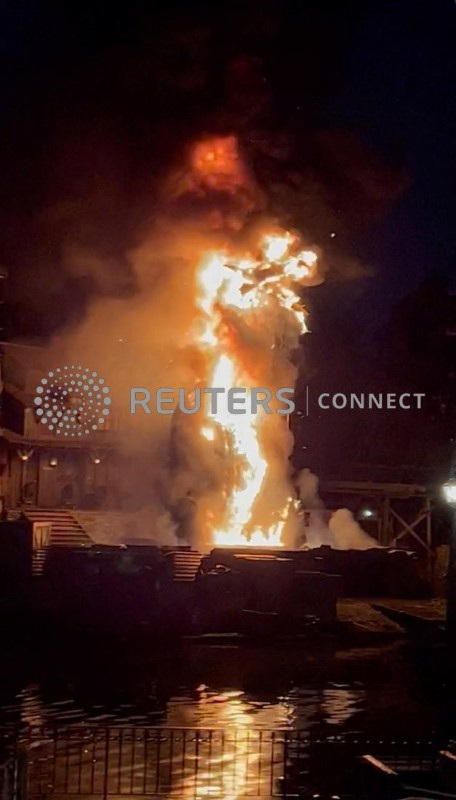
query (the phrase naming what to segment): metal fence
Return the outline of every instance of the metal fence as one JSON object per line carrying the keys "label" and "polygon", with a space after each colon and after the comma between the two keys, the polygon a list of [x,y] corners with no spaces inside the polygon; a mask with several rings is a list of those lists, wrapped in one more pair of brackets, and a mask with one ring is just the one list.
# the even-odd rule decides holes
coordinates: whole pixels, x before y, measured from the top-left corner
{"label": "metal fence", "polygon": [[373,740],[339,736],[319,738],[302,731],[276,731],[240,728],[231,730],[180,729],[141,727],[49,727],[31,728],[11,736],[2,796],[7,800],[39,800],[73,797],[101,799],[128,796],[151,798],[178,798],[182,800],[236,800],[250,797],[259,798],[298,797],[303,788],[313,786],[343,795],[345,774],[352,774],[357,758],[367,752],[381,758],[393,768],[434,769],[438,747],[431,741]]}

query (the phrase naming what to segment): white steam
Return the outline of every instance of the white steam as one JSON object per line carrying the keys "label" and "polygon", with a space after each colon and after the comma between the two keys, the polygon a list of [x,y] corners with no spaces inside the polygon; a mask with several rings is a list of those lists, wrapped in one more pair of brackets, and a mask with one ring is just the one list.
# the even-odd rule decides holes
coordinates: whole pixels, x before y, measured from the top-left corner
{"label": "white steam", "polygon": [[318,493],[318,477],[307,469],[303,469],[296,478],[296,487],[303,510],[301,517],[301,544],[305,547],[314,548],[324,545],[341,550],[353,549],[364,550],[380,547],[378,541],[367,533],[354,518],[353,514],[348,508],[342,508],[332,512],[326,509]]}

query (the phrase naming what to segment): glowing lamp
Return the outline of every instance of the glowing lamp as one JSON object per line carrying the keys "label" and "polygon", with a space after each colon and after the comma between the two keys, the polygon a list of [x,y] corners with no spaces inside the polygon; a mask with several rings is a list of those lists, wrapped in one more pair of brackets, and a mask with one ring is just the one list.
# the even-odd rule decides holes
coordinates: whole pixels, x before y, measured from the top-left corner
{"label": "glowing lamp", "polygon": [[31,457],[33,454],[33,449],[30,449],[27,451],[23,449],[18,449],[17,452],[18,457],[20,461],[24,463],[28,461]]}
{"label": "glowing lamp", "polygon": [[449,505],[456,508],[456,478],[450,478],[442,487],[442,491],[444,498]]}

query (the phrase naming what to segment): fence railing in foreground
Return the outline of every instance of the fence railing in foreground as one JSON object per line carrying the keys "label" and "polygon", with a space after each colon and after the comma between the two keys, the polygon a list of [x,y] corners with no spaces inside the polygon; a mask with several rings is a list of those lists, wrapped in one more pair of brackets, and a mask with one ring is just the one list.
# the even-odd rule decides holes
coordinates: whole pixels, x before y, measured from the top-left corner
{"label": "fence railing in foreground", "polygon": [[353,770],[357,757],[370,752],[386,761],[392,768],[433,769],[439,745],[427,740],[413,741],[351,736],[318,737],[301,730],[264,730],[244,727],[226,730],[207,729],[116,726],[103,727],[87,725],[82,727],[47,726],[6,733],[3,740],[9,753],[4,772],[3,800],[79,797],[102,798],[128,796],[155,798],[167,797],[182,800],[219,799],[297,797],[300,785],[311,785],[321,787],[331,781],[331,793],[335,791],[334,780]]}

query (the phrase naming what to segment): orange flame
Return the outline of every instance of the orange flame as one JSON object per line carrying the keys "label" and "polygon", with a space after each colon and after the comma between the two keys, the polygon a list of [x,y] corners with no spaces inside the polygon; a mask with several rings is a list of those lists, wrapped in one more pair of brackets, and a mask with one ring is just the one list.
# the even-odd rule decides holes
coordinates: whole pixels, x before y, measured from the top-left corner
{"label": "orange flame", "polygon": [[245,169],[239,157],[237,140],[235,136],[228,136],[204,140],[195,145],[191,154],[191,166],[194,173],[206,188],[221,191],[235,192],[246,183],[247,178]]}
{"label": "orange flame", "polygon": [[[260,311],[273,313],[277,305],[294,327],[297,338],[306,331],[305,312],[301,304],[296,284],[312,277],[317,263],[317,254],[311,250],[296,251],[296,237],[288,232],[264,235],[259,248],[260,255],[253,258],[250,254],[240,257],[225,251],[208,253],[202,260],[197,273],[197,303],[204,323],[196,335],[198,345],[208,355],[211,366],[208,382],[210,386],[228,389],[237,386],[251,388],[257,384],[248,371],[234,339],[230,334],[228,320],[233,313],[241,315],[246,325],[255,326],[255,316]],[[214,441],[216,428],[221,429],[239,468],[236,473],[234,487],[227,498],[225,518],[222,526],[213,531],[214,545],[230,545],[281,546],[283,530],[292,504],[291,497],[267,528],[256,526],[253,520],[253,508],[261,497],[269,467],[262,445],[262,429],[268,422],[268,415],[259,413],[236,415],[230,414],[219,396],[218,411],[213,417],[207,414],[201,427],[201,435],[209,441]]]}

